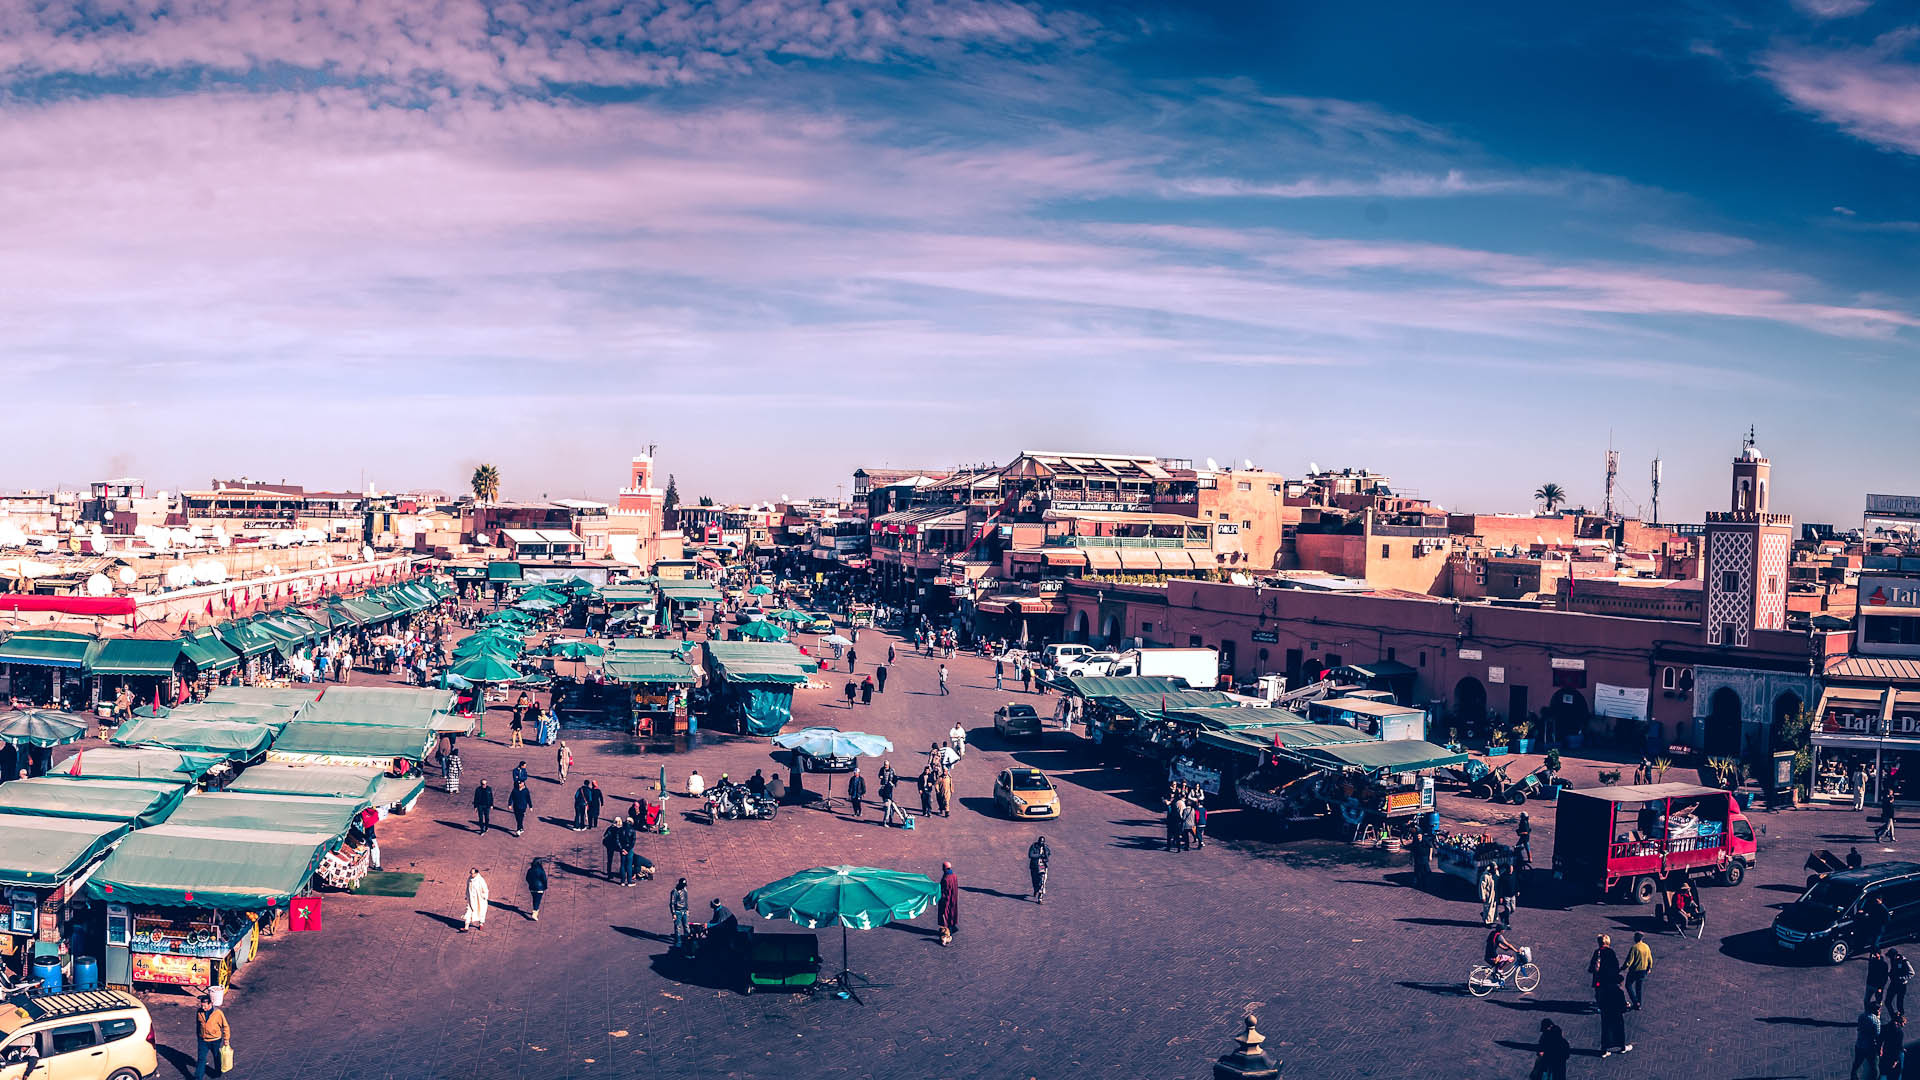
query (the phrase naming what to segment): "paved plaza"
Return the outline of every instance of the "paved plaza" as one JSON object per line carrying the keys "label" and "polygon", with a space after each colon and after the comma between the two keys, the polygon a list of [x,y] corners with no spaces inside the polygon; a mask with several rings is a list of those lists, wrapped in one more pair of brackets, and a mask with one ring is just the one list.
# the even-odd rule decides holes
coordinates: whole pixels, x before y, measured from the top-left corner
{"label": "paved plaza", "polygon": [[[1523,897],[1513,936],[1533,948],[1545,978],[1532,996],[1467,997],[1462,981],[1483,940],[1466,884],[1417,893],[1404,857],[1384,858],[1330,840],[1278,838],[1246,814],[1217,812],[1204,851],[1162,852],[1153,771],[1104,763],[1077,734],[1050,731],[1040,747],[1004,748],[990,732],[995,693],[989,664],[967,655],[951,660],[953,695],[939,696],[935,661],[902,651],[884,694],[851,711],[838,700],[845,663],[822,690],[797,694],[795,724],[830,724],[889,736],[894,768],[909,778],[957,717],[972,730],[971,750],[956,770],[958,807],[909,831],[818,811],[785,808],[773,822],[706,822],[687,798],[670,803],[671,835],[641,837],[659,877],[628,889],[604,879],[598,833],[570,831],[572,784],[557,786],[550,748],[508,749],[504,709],[489,715],[487,740],[464,740],[465,789],[448,796],[435,779],[412,813],[381,826],[386,868],[427,875],[416,898],[326,895],[323,932],[278,936],[237,980],[229,1002],[241,1075],[296,1080],[367,1078],[1110,1077],[1202,1078],[1250,1008],[1291,1077],[1525,1076],[1541,1017],[1558,1018],[1576,1047],[1575,1076],[1630,1077],[1832,1076],[1845,1073],[1863,969],[1784,966],[1770,950],[1771,912],[1796,892],[1807,850],[1867,840],[1861,816],[1833,809],[1761,814],[1761,865],[1742,887],[1706,891],[1711,918],[1703,941],[1651,936],[1656,961],[1644,1011],[1628,1017],[1633,1053],[1601,1061],[1584,967],[1595,933],[1654,929],[1650,908],[1557,904],[1544,884]],[[847,863],[938,873],[951,860],[966,891],[955,945],[941,948],[930,912],[912,923],[852,934],[852,965],[878,982],[863,1003],[721,988],[669,959],[667,894],[676,875],[689,878],[697,919],[711,896],[736,907],[747,890],[807,866]],[[780,768],[763,741],[707,736],[692,754],[634,757],[620,740],[575,739],[575,776],[597,779],[615,805],[652,791],[662,765],[675,792],[695,765],[708,780]],[[1062,784],[1064,818],[1042,825],[1001,820],[989,805],[993,774],[1012,762],[1043,767]],[[474,831],[468,793],[482,776],[504,791],[509,769],[524,757],[535,774],[535,812],[524,837]],[[187,997],[152,996],[164,1059],[190,1073],[191,1015]],[[488,875],[495,909],[483,933],[456,932],[468,866]],[[1055,850],[1048,904],[1026,899],[1025,847],[1041,831]],[[522,872],[534,854],[554,858],[552,887],[539,922],[526,920]],[[1448,826],[1484,821],[1509,838],[1512,810],[1442,796]],[[1551,853],[1551,809],[1536,805],[1538,862]],[[888,640],[870,630],[858,642],[865,671]],[[822,954],[837,961],[839,935],[824,931]],[[1575,784],[1592,784],[1592,765],[1574,765]]]}

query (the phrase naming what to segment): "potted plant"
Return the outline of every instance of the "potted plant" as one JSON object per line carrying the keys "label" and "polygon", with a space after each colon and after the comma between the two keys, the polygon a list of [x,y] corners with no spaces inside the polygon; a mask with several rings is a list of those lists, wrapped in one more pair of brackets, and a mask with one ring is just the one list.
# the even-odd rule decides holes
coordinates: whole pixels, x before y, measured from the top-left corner
{"label": "potted plant", "polygon": [[1511,726],[1510,733],[1510,738],[1516,752],[1524,754],[1530,753],[1532,748],[1531,731],[1531,725],[1526,721],[1522,720]]}

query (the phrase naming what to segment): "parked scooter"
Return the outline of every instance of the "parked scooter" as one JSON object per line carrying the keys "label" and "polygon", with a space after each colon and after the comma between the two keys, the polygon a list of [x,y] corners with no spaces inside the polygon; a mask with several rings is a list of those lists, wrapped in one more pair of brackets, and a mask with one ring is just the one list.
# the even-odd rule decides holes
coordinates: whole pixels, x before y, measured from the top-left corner
{"label": "parked scooter", "polygon": [[778,805],[774,799],[764,794],[756,795],[743,786],[736,784],[731,784],[711,790],[707,796],[707,811],[710,822],[722,819],[747,819],[770,820],[776,816]]}

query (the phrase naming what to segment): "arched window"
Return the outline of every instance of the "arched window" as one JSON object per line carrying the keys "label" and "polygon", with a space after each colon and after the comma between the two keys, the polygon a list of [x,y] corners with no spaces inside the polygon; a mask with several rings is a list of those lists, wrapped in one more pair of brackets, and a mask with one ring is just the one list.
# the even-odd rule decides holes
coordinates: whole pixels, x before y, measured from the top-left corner
{"label": "arched window", "polygon": [[1683,692],[1691,692],[1694,687],[1694,675],[1690,668],[1683,668],[1680,672],[1678,680],[1678,689]]}

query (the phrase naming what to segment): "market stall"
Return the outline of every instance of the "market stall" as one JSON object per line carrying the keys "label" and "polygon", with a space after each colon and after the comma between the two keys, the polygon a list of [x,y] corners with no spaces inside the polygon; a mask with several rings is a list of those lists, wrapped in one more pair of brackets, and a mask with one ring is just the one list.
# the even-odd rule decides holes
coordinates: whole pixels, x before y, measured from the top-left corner
{"label": "market stall", "polygon": [[61,967],[63,983],[70,981],[74,951],[70,941],[77,926],[84,929],[84,908],[67,903],[77,883],[132,826],[128,823],[93,819],[41,817],[0,812],[0,888],[4,888],[4,918],[0,920],[0,957],[14,976],[26,975],[36,958],[50,959]]}
{"label": "market stall", "polygon": [[274,741],[275,735],[270,727],[258,723],[218,720],[175,720],[170,717],[143,717],[119,726],[110,737],[113,743],[124,746],[153,746],[193,753],[220,754],[229,761],[240,763],[254,760],[261,756]]}
{"label": "market stall", "polygon": [[85,664],[86,673],[91,679],[90,700],[110,705],[122,686],[130,690],[135,700],[151,701],[156,698],[168,706],[179,700],[184,683],[183,676],[189,666],[184,657],[182,642],[177,639],[110,638],[97,641],[89,648]]}
{"label": "market stall", "polygon": [[84,664],[88,652],[97,639],[90,635],[54,630],[22,630],[0,641],[0,696],[49,708],[79,708],[85,706],[86,688]]}
{"label": "market stall", "polygon": [[792,698],[795,688],[808,682],[808,672],[817,669],[817,662],[809,661],[795,646],[784,642],[709,642],[704,649],[714,711],[734,722],[741,733],[767,736],[779,731],[791,718]]}
{"label": "market stall", "polygon": [[691,665],[676,655],[664,653],[634,654],[614,654],[603,661],[601,670],[604,683],[614,689],[608,704],[623,707],[621,719],[634,737],[670,750],[683,745],[688,729],[688,702],[690,689],[699,679]]}
{"label": "market stall", "polygon": [[266,756],[268,761],[293,764],[370,766],[386,769],[397,759],[417,764],[425,759],[437,737],[431,729],[373,724],[296,721],[283,730]]}
{"label": "market stall", "polygon": [[197,783],[225,759],[225,755],[187,752],[155,747],[95,747],[81,751],[56,763],[48,776],[95,779],[146,780],[178,780]]}
{"label": "market stall", "polygon": [[[139,830],[123,839],[85,884],[85,895],[109,905],[108,943],[110,982],[115,948],[128,952],[130,981],[197,987],[221,985],[257,951],[263,919],[270,923],[310,886],[316,869],[335,841],[331,833],[175,825],[170,824]],[[112,918],[116,908],[131,920],[124,944],[116,944]]]}
{"label": "market stall", "polygon": [[[188,786],[186,779],[112,780],[46,776],[0,783],[0,812],[44,817],[104,820],[145,827],[165,821],[182,799]],[[5,847],[6,839],[0,835],[0,848]]]}

